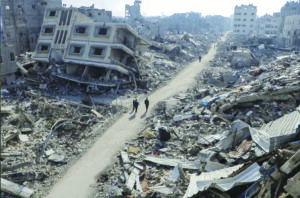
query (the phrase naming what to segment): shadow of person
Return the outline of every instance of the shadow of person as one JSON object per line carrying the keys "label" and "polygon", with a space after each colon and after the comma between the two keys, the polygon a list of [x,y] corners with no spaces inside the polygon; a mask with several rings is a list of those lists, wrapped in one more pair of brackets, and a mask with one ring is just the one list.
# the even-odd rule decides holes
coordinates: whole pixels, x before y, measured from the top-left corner
{"label": "shadow of person", "polygon": [[136,116],[136,114],[134,114],[128,118],[130,119],[128,120],[133,120]]}
{"label": "shadow of person", "polygon": [[131,112],[128,113],[131,114],[135,111],[134,110],[133,108]]}
{"label": "shadow of person", "polygon": [[140,116],[141,119],[145,118],[147,114],[147,112],[144,113],[144,114]]}

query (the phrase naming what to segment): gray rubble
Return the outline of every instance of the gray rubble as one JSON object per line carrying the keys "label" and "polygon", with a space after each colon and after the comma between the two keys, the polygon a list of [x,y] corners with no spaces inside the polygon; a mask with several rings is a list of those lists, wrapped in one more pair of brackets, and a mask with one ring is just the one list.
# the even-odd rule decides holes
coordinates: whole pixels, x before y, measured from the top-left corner
{"label": "gray rubble", "polygon": [[[291,183],[298,175],[299,163],[291,165],[292,160],[299,160],[299,137],[300,123],[299,114],[300,95],[299,88],[300,56],[290,55],[283,59],[270,56],[259,66],[253,66],[249,68],[232,68],[229,59],[221,58],[223,65],[219,65],[220,56],[225,57],[226,53],[216,54],[215,60],[211,62],[210,76],[204,72],[200,75],[197,86],[158,103],[147,119],[147,128],[134,139],[127,142],[113,166],[98,177],[96,197],[122,196],[133,197],[214,197],[218,196],[227,197],[254,197],[258,194],[262,197],[273,197],[275,191],[281,195],[292,194],[297,197],[297,187]],[[207,81],[210,77],[220,75],[219,70],[226,70],[237,76],[235,82],[229,84],[219,79],[222,83],[215,85]],[[170,135],[168,138],[163,138],[161,130]],[[269,180],[271,173],[275,174],[276,180]],[[218,51],[224,50],[224,44],[220,43]],[[286,186],[277,186],[284,181],[289,181]],[[265,134],[263,138],[260,134],[257,135],[253,132]],[[268,150],[264,145],[268,141]],[[279,171],[285,171],[285,176]],[[279,57],[281,52],[276,52]],[[131,186],[127,185],[130,180]],[[260,68],[269,68],[264,70]]]}

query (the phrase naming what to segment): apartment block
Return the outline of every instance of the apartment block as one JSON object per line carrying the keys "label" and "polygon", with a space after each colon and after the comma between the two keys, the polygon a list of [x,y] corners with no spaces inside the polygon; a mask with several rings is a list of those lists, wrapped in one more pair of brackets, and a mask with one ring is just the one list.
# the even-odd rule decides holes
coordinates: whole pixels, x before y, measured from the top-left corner
{"label": "apartment block", "polygon": [[265,15],[257,19],[257,32],[258,36],[269,37],[274,37],[279,35],[279,29],[281,21],[280,13],[275,13],[272,15]]}
{"label": "apartment block", "polygon": [[56,69],[53,75],[60,78],[82,84],[89,85],[93,85],[105,87],[117,87],[124,84],[136,83],[135,79],[139,76],[139,70],[136,58],[149,46],[149,43],[135,32],[131,27],[123,23],[114,23],[96,20],[84,14],[77,8],[64,8],[60,9],[48,9],[46,12],[41,32],[36,49],[33,55],[33,59],[45,64],[52,64]]}
{"label": "apartment block", "polygon": [[257,10],[256,6],[252,5],[242,5],[240,6],[236,6],[234,12],[234,27],[233,29],[235,34],[247,35],[254,34],[255,34],[256,28]]}
{"label": "apartment block", "polygon": [[285,37],[286,46],[295,47],[299,49],[300,49],[300,14],[298,15],[285,16],[285,20],[282,34],[283,36],[284,39]]}

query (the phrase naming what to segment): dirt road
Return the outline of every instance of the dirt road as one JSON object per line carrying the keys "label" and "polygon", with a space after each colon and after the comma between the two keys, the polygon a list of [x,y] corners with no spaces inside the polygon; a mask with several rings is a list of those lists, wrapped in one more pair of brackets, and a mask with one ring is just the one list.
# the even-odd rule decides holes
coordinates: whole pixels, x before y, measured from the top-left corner
{"label": "dirt road", "polygon": [[[92,186],[95,182],[96,176],[106,168],[112,164],[114,157],[128,139],[135,137],[135,135],[143,129],[144,125],[144,119],[140,118],[145,111],[143,100],[140,100],[140,105],[138,113],[134,119],[129,119],[131,115],[127,113],[124,115],[105,132],[85,154],[82,158],[77,161],[67,172],[64,176],[53,188],[47,198],[82,198],[91,197],[93,192]],[[199,72],[200,72],[208,65],[210,60],[212,60],[216,52],[216,49],[213,44],[207,55],[203,57],[201,62],[193,62],[181,72],[167,85],[157,90],[149,96],[150,102],[150,110],[158,102],[179,92],[185,91],[187,88],[191,88],[195,82],[195,78]]]}

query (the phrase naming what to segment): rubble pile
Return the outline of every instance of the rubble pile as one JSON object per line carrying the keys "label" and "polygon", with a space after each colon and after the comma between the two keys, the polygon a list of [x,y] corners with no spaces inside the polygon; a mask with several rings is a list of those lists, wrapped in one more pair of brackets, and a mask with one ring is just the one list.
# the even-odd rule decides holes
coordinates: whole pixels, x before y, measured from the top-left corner
{"label": "rubble pile", "polygon": [[[299,178],[300,158],[300,90],[299,86],[300,56],[289,56],[281,57],[267,65],[252,68],[239,73],[238,80],[230,86],[215,86],[203,83],[202,79],[196,87],[174,96],[158,103],[147,120],[146,129],[139,133],[137,138],[127,142],[113,166],[100,176],[97,183],[97,197],[200,197],[271,197],[286,196],[299,197],[300,192],[296,185]],[[219,72],[214,66],[214,73]]]}
{"label": "rubble pile", "polygon": [[[40,197],[46,194],[50,187],[61,177],[72,161],[79,158],[83,152],[91,146],[96,136],[100,135],[107,128],[116,120],[118,116],[117,111],[121,111],[120,107],[112,107],[108,105],[96,106],[90,106],[70,101],[66,101],[56,98],[46,97],[35,91],[31,90],[24,90],[17,95],[11,95],[2,94],[1,117],[1,186],[5,180],[9,190],[11,185],[32,189],[36,197]],[[1,197],[15,197],[13,193],[5,194],[5,189],[1,192]]]}
{"label": "rubble pile", "polygon": [[[32,60],[30,52],[17,58],[17,65],[22,76],[6,89],[1,90],[2,103],[1,108],[2,119],[1,124],[1,150],[2,176],[1,184],[6,185],[8,189],[23,187],[25,196],[33,194],[38,197],[46,194],[50,188],[68,167],[72,160],[78,159],[81,155],[93,141],[95,136],[99,135],[116,120],[123,107],[106,105],[95,106],[96,101],[91,96],[111,93],[116,95],[116,90],[100,89],[96,86],[80,86],[57,78],[51,74],[60,66],[51,62],[47,64],[40,64]],[[150,91],[154,88],[159,87],[174,75],[186,64],[194,60],[198,53],[205,53],[213,39],[206,35],[187,35],[173,35],[162,43],[153,43],[152,47],[142,56],[140,65],[141,79],[148,81],[146,88]],[[4,191],[1,196],[12,197],[18,192]],[[124,87],[117,92],[122,95],[128,93],[128,87]],[[77,99],[81,94],[81,104]],[[62,99],[71,97],[71,101]],[[139,86],[139,91],[144,87]]]}
{"label": "rubble pile", "polygon": [[176,34],[172,34],[166,35],[164,40],[163,38],[161,42],[152,41],[152,44],[149,48],[144,54],[140,62],[141,81],[146,82],[145,88],[151,90],[158,87],[162,83],[167,81],[186,65],[191,62],[197,60],[199,55],[206,54],[211,44],[216,40],[217,36],[213,34],[208,34],[192,35],[187,33],[182,35]]}

